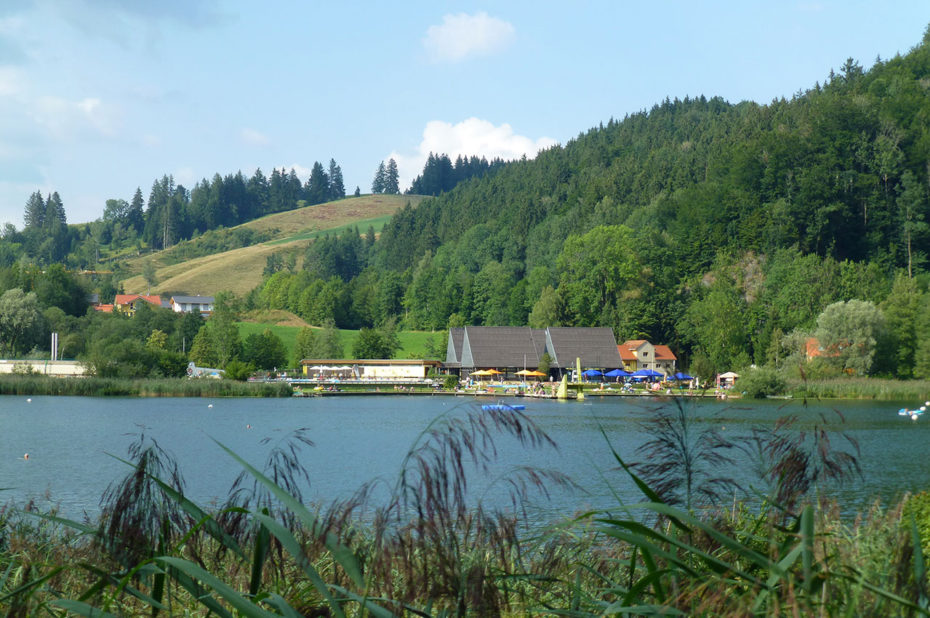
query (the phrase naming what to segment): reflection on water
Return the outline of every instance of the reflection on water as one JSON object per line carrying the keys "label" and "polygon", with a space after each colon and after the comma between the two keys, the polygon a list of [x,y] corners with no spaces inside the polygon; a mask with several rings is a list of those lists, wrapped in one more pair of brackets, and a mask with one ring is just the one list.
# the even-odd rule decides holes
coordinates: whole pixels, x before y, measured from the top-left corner
{"label": "reflection on water", "polygon": [[[126,466],[114,457],[124,457],[127,447],[141,430],[177,457],[187,482],[187,493],[196,501],[207,505],[222,500],[240,469],[213,441],[221,442],[260,468],[271,447],[299,428],[306,428],[315,446],[303,452],[302,460],[310,472],[311,486],[305,494],[318,504],[347,496],[365,482],[380,477],[386,489],[394,484],[405,454],[438,415],[462,415],[488,401],[462,397],[379,396],[288,399],[139,399],[24,397],[0,396],[0,488],[0,501],[21,503],[34,498],[42,508],[57,504],[67,517],[93,516],[106,486],[126,473]],[[589,397],[584,403],[526,400],[526,413],[555,440],[559,448],[528,451],[509,438],[498,441],[498,459],[486,475],[475,473],[471,487],[473,497],[509,509],[508,487],[504,481],[515,467],[526,465],[555,469],[570,476],[580,487],[575,491],[553,487],[548,498],[538,494],[533,501],[534,520],[549,520],[589,509],[613,509],[642,499],[623,472],[617,470],[610,446],[627,460],[636,460],[635,449],[648,439],[641,426],[663,402],[647,399]],[[728,438],[744,434],[754,425],[770,426],[783,414],[798,414],[799,426],[809,428],[823,417],[832,429],[841,429],[858,441],[863,477],[827,491],[837,496],[847,514],[867,507],[874,498],[891,501],[905,492],[930,488],[930,469],[922,458],[930,435],[930,418],[915,421],[896,415],[897,409],[916,402],[800,402],[687,402],[688,409],[703,423],[714,423]],[[730,473],[748,490],[754,482],[747,462],[741,462]]]}

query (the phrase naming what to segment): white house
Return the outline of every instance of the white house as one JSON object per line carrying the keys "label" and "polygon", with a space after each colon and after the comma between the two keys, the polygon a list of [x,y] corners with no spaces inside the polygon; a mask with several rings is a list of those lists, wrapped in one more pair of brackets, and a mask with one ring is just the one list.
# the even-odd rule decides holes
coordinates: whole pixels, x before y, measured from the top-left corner
{"label": "white house", "polygon": [[213,309],[214,297],[210,296],[172,296],[170,302],[172,310],[179,313],[189,313],[196,312],[206,315],[211,313]]}

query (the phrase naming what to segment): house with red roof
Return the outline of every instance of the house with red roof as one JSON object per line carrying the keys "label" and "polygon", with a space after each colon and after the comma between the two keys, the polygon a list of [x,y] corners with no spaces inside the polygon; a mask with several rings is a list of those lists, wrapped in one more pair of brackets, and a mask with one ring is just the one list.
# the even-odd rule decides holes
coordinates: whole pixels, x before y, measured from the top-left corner
{"label": "house with red roof", "polygon": [[114,307],[115,311],[132,315],[141,302],[145,302],[157,308],[170,308],[170,306],[157,295],[125,294],[116,294],[114,302]]}
{"label": "house with red roof", "polygon": [[617,346],[623,365],[623,369],[631,372],[641,369],[649,369],[663,373],[667,376],[672,375],[676,372],[677,358],[667,345],[654,345],[646,340],[628,340]]}

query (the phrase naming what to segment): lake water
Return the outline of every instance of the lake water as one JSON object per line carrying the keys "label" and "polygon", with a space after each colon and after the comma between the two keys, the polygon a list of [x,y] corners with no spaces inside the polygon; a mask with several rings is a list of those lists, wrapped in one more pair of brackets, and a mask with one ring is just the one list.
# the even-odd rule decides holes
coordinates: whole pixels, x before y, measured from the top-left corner
{"label": "lake water", "polygon": [[[260,469],[273,444],[279,444],[298,428],[305,428],[316,446],[302,451],[302,462],[310,472],[309,500],[321,503],[347,496],[365,482],[378,478],[394,483],[405,455],[430,423],[442,415],[462,416],[493,400],[444,396],[363,396],[283,399],[93,398],[3,396],[0,405],[0,503],[21,504],[33,498],[40,508],[59,507],[64,516],[75,518],[98,513],[100,497],[109,484],[125,475],[128,468],[114,457],[125,457],[127,447],[142,430],[177,457],[187,483],[187,494],[201,505],[222,501],[240,468],[213,440],[220,441]],[[635,449],[648,439],[640,424],[653,415],[659,402],[638,398],[589,398],[585,401],[511,400],[526,405],[526,414],[555,440],[559,448],[529,451],[508,438],[498,442],[499,458],[488,473],[473,476],[474,498],[505,508],[509,503],[505,480],[516,466],[529,465],[555,469],[571,477],[581,489],[552,488],[549,499],[537,494],[530,508],[534,520],[550,520],[586,509],[615,509],[620,501],[637,502],[642,499],[624,473],[617,470],[603,431],[623,458],[636,461]],[[747,432],[752,425],[771,426],[779,416],[796,413],[807,428],[823,415],[858,442],[863,476],[835,490],[847,514],[867,507],[875,497],[889,502],[907,491],[930,489],[930,467],[926,455],[930,441],[930,418],[914,421],[897,415],[898,408],[919,402],[768,402],[687,402],[694,415],[732,437]],[[747,486],[750,482],[743,463],[730,472]],[[838,424],[834,408],[842,411],[846,423]]]}

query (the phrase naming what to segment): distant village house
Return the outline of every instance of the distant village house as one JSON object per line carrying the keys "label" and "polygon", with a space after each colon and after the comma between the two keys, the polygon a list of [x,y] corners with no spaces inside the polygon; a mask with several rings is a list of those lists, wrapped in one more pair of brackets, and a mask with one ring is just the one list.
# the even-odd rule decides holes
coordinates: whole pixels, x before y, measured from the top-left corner
{"label": "distant village house", "polygon": [[199,313],[203,315],[209,315],[213,310],[214,300],[214,296],[173,296],[170,300],[170,305],[173,311],[180,313]]}

